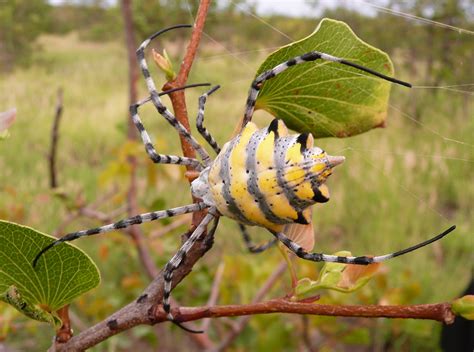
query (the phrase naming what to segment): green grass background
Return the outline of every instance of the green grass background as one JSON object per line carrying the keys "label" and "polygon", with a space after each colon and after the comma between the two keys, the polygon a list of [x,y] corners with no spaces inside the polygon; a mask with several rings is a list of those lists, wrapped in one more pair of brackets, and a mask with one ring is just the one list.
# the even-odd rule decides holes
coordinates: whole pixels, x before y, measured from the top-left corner
{"label": "green grass background", "polygon": [[[354,295],[323,293],[322,301],[341,303],[429,303],[450,300],[459,295],[471,278],[474,244],[472,229],[474,191],[473,178],[473,144],[474,126],[472,98],[455,92],[393,87],[387,126],[349,139],[322,139],[315,142],[332,155],[346,155],[346,162],[335,170],[329,181],[331,201],[315,208],[316,250],[330,253],[348,249],[354,254],[384,254],[424,240],[455,223],[457,231],[440,242],[385,264],[383,273]],[[64,37],[47,36],[40,38],[43,50],[36,53],[31,67],[18,69],[0,79],[0,111],[16,106],[18,110],[17,120],[10,130],[10,138],[0,142],[0,218],[25,224],[51,234],[68,215],[64,203],[49,190],[47,155],[58,86],[64,88],[64,114],[61,122],[58,161],[60,186],[71,198],[91,202],[109,192],[117,193],[100,206],[102,211],[112,211],[124,204],[128,170],[123,166],[124,154],[133,148],[124,147],[128,111],[126,54],[121,41],[99,44],[80,41],[74,33]],[[221,262],[225,263],[219,303],[247,303],[282,259],[276,248],[257,256],[246,253],[235,224],[226,219],[217,232],[215,246],[173,293],[183,305],[200,305],[206,302],[217,266]],[[72,304],[76,332],[104,318],[137,296],[148,281],[137,259],[137,254],[126,235],[116,233],[75,242],[94,258],[102,273],[102,285]],[[254,52],[235,57],[206,40],[188,82],[212,82],[223,87],[207,100],[205,124],[221,144],[228,140],[243,111],[248,87],[256,70],[265,57],[265,52]],[[440,324],[424,321],[351,320],[311,317],[308,324],[323,337],[322,350],[331,350],[349,346],[383,345],[388,340],[392,350],[436,350]],[[182,169],[176,166],[151,165],[139,147],[139,208],[142,212],[190,203],[190,196]],[[303,324],[302,317],[273,315],[253,318],[234,346],[235,350],[250,349],[269,350],[284,346],[285,351],[296,348]],[[0,305],[6,342],[21,349],[45,350],[49,345],[53,331],[46,325],[24,319],[6,305]],[[93,350],[125,350],[139,342],[146,351],[165,347],[184,333],[166,324],[157,328],[169,335],[158,338],[154,328],[141,327],[110,340]],[[177,135],[150,106],[142,108],[141,116],[161,152],[181,154]],[[179,247],[181,228],[157,240],[149,239],[148,244],[157,264],[161,268]],[[316,278],[321,265],[298,260],[295,264],[301,277]],[[186,92],[190,119],[193,124],[201,88]],[[289,289],[289,275],[285,275],[267,297],[283,296]],[[97,221],[81,218],[65,228],[69,231],[96,226]],[[222,319],[212,322],[210,335],[218,340],[223,334]],[[267,113],[257,112],[254,122],[264,127],[272,119]],[[142,226],[147,236],[167,223],[161,222]],[[262,241],[271,238],[263,230],[254,230],[255,238]],[[168,44],[172,57],[183,50],[183,46]],[[163,74],[152,68],[158,87],[164,82]],[[144,81],[139,80],[140,96],[145,97]],[[186,338],[173,347],[186,347],[190,342]],[[396,75],[405,80],[409,74],[399,71]],[[416,77],[408,77],[414,84],[421,84]]]}

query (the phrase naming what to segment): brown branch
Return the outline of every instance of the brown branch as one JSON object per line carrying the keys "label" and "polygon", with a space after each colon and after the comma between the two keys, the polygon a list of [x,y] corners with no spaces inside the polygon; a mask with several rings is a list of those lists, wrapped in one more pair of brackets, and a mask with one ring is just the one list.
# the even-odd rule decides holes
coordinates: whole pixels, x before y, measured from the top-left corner
{"label": "brown branch", "polygon": [[[284,313],[350,317],[381,318],[422,319],[439,321],[448,324],[454,323],[455,315],[451,309],[451,302],[432,304],[406,305],[393,305],[389,306],[373,305],[334,305],[293,302],[287,299],[283,298],[263,302],[244,305],[234,305],[207,307],[182,307],[175,312],[176,319],[181,322],[185,322],[197,320],[210,317],[215,318],[223,317],[255,315],[260,314]],[[158,311],[155,316],[155,323],[166,321],[166,314],[162,311]]]}
{"label": "brown branch", "polygon": [[58,185],[57,178],[56,161],[57,149],[57,145],[59,137],[59,125],[63,110],[63,92],[61,88],[59,88],[57,94],[57,101],[55,113],[51,135],[51,141],[50,152],[48,157],[49,161],[50,187],[50,188],[55,189]]}
{"label": "brown branch", "polygon": [[57,313],[62,322],[62,326],[60,328],[56,333],[56,341],[59,343],[64,343],[68,341],[72,336],[73,332],[71,326],[71,322],[69,316],[69,305],[66,305],[58,310]]}
{"label": "brown branch", "polygon": [[[264,302],[241,305],[235,305],[204,307],[183,307],[173,310],[174,317],[181,322],[187,322],[207,318],[246,316],[261,314],[284,313],[316,315],[375,318],[379,317],[396,318],[428,319],[443,322],[447,324],[454,322],[455,315],[451,310],[451,303],[389,306],[370,305],[366,306],[350,305],[332,305],[295,302],[285,299],[274,299]],[[93,346],[111,336],[135,326],[144,324],[151,325],[167,321],[165,312],[161,309],[153,309],[154,305],[149,305],[156,297],[161,295],[162,282],[161,278],[152,283],[141,297],[135,302],[131,303],[114,314],[106,320],[70,339],[67,343],[60,346],[60,351],[81,351]]]}
{"label": "brown branch", "polygon": [[[152,325],[156,323],[153,312],[156,311],[157,303],[161,303],[163,295],[163,276],[161,272],[145,290],[136,301],[130,303],[103,321],[73,337],[66,344],[57,345],[57,351],[81,351],[94,346],[112,336],[136,326],[145,324]],[[173,289],[185,276],[189,274],[193,266],[203,255],[208,250],[208,245],[202,241],[197,241],[196,245],[190,249],[183,264],[174,272],[172,284]]]}

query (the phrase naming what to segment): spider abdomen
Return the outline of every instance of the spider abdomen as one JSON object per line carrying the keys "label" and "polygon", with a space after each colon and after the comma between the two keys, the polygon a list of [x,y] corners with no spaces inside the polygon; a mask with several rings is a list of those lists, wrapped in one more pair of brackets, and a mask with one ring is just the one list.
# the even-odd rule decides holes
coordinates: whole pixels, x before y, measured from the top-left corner
{"label": "spider abdomen", "polygon": [[282,120],[274,120],[268,127],[260,130],[252,123],[248,123],[241,133],[226,144],[209,169],[208,180],[209,191],[219,212],[244,224],[261,226],[278,231],[286,223],[307,223],[311,221],[306,209],[317,202],[326,202],[330,197],[324,184],[333,167],[343,161],[344,157],[331,157],[319,148],[313,146],[313,139],[310,134],[290,135]]}

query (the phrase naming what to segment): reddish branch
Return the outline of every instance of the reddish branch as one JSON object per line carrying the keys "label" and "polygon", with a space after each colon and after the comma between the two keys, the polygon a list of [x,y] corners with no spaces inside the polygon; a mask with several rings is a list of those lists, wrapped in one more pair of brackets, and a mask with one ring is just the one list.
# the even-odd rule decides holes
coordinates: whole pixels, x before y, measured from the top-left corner
{"label": "reddish branch", "polygon": [[71,326],[71,323],[69,315],[69,305],[66,305],[58,310],[57,313],[62,322],[62,326],[60,328],[56,333],[56,341],[59,343],[63,343],[68,341],[71,337],[73,333]]}
{"label": "reddish branch", "polygon": [[[454,320],[455,316],[451,309],[451,303],[382,306],[378,305],[333,305],[293,302],[286,299],[274,299],[269,301],[245,305],[234,305],[207,307],[186,308],[182,307],[176,313],[177,320],[181,322],[193,321],[199,319],[250,315],[280,313],[306,314],[313,315],[376,318],[382,317],[386,318],[423,319],[439,321],[450,325]],[[158,311],[155,316],[156,322],[166,321],[166,316],[163,311]]]}
{"label": "reddish branch", "polygon": [[[175,316],[181,323],[206,318],[230,317],[263,314],[282,313],[335,316],[378,318],[376,317],[426,319],[438,321],[448,324],[452,323],[455,317],[451,309],[451,304],[447,303],[412,305],[386,306],[370,305],[366,306],[350,305],[332,305],[298,302],[293,302],[286,299],[274,299],[269,301],[244,305],[234,305],[192,308],[184,307],[172,310]],[[80,351],[93,346],[111,336],[135,326],[144,324],[151,325],[167,321],[165,313],[160,309],[150,311],[147,299],[139,298],[137,302],[133,302],[102,322],[69,340],[67,344],[62,345],[60,351]],[[155,289],[158,282],[154,282],[145,292],[150,292]]]}
{"label": "reddish branch", "polygon": [[[211,0],[201,0],[189,43],[178,74],[175,80],[168,82],[163,86],[163,90],[166,90],[183,86],[186,84],[190,71],[198,49]],[[189,132],[190,128],[185,98],[184,91],[180,91],[170,94],[170,97],[175,115],[178,121],[180,121],[186,128]],[[180,137],[183,154],[185,157],[195,158],[196,156],[194,149],[181,135]],[[197,212],[193,214],[193,226],[197,226],[201,221],[205,214],[205,212]],[[187,167],[188,171],[192,171],[191,167]]]}
{"label": "reddish branch", "polygon": [[[164,85],[163,90],[166,90],[183,86],[186,84],[191,68],[199,46],[202,33],[210,4],[210,0],[202,0],[200,3],[194,26],[189,43],[178,74],[175,80],[169,82]],[[186,105],[184,91],[179,91],[169,95],[172,103],[174,112],[177,119],[179,121],[190,131],[190,128]],[[195,158],[196,154],[193,148],[185,139],[180,136],[183,153],[185,157]]]}

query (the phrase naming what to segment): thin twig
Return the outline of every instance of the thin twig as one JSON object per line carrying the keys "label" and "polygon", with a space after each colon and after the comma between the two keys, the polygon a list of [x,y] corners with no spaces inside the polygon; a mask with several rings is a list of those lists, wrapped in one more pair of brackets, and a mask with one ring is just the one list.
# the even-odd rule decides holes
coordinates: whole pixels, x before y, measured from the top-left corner
{"label": "thin twig", "polygon": [[86,324],[74,310],[70,310],[69,313],[71,322],[74,327],[80,331],[83,330],[87,329],[87,325]]}
{"label": "thin twig", "polygon": [[[225,262],[218,263],[219,264],[214,277],[213,283],[211,288],[211,292],[207,303],[208,306],[212,306],[216,304],[219,296],[219,292],[220,284],[222,280],[225,267]],[[202,321],[201,330],[203,331],[207,331],[211,320],[209,319],[205,319]]]}
{"label": "thin twig", "polygon": [[[202,0],[200,3],[194,26],[189,43],[178,74],[175,80],[168,82],[164,85],[163,90],[167,90],[183,86],[186,84],[193,62],[196,56],[210,4],[210,0]],[[189,132],[190,128],[185,99],[185,91],[180,91],[169,94],[172,103],[174,112],[177,119]],[[180,136],[183,153],[185,157],[195,158],[196,156],[194,149],[185,139]],[[193,224],[197,227],[197,222]],[[192,170],[189,167],[188,170]]]}
{"label": "thin twig", "polygon": [[181,226],[186,224],[190,224],[191,218],[190,214],[186,214],[176,219],[168,225],[165,226],[154,231],[152,231],[148,237],[149,240],[154,240],[160,238]]}
{"label": "thin twig", "polygon": [[[131,0],[122,0],[121,5],[122,16],[124,21],[125,33],[125,40],[128,58],[129,103],[134,104],[138,98],[137,92],[138,70],[138,62],[135,53],[137,45],[134,36],[134,27],[132,15],[132,5]],[[142,230],[136,226],[131,226],[126,232],[130,235],[139,255],[140,261],[148,276],[152,279],[157,276],[159,272],[147,248],[144,244],[144,236]],[[135,156],[129,155],[127,159],[130,167],[130,180],[127,195],[127,211],[129,217],[139,213],[138,209],[137,192],[137,160]],[[127,115],[127,140],[132,141],[137,140],[137,132],[132,120]]]}
{"label": "thin twig", "polygon": [[[192,308],[180,308],[175,315],[177,320],[184,322],[192,321],[209,317],[213,318],[235,316],[244,316],[262,314],[284,313],[352,317],[381,318],[421,319],[438,321],[443,323],[450,324],[454,322],[455,316],[451,309],[451,303],[447,302],[434,304],[404,305],[381,306],[379,305],[334,305],[293,302],[284,298],[282,299],[274,299],[269,301],[244,305],[235,305]],[[155,315],[156,322],[166,321],[166,314],[161,311]]]}
{"label": "thin twig", "polygon": [[[190,40],[177,77],[174,81],[168,82],[164,85],[163,90],[167,90],[179,87],[185,85],[199,46],[203,30],[210,4],[210,0],[201,0],[199,6]],[[190,128],[189,122],[185,98],[184,91],[178,91],[169,95],[176,118],[189,132]],[[197,157],[193,148],[181,135],[180,137],[183,154],[186,157],[193,158]],[[193,226],[197,226],[205,215],[205,211],[193,213]],[[187,171],[193,171],[191,167],[187,167]],[[193,196],[193,201],[198,201]]]}
{"label": "thin twig", "polygon": [[[49,157],[50,188],[54,189],[58,187],[57,174],[56,162],[58,139],[59,141],[59,125],[63,110],[63,92],[62,88],[58,88],[57,95],[57,100],[51,135],[51,143]],[[55,340],[61,343],[67,342],[72,336],[71,322],[69,316],[69,305],[65,305],[56,312],[61,320],[62,324],[58,331],[57,330]]]}
{"label": "thin twig", "polygon": [[[285,271],[287,267],[287,261],[282,261],[259,290],[253,299],[251,303],[256,303],[262,300]],[[243,316],[237,320],[235,328],[224,338],[216,350],[218,351],[222,351],[228,348],[233,342],[241,333],[244,329],[250,320],[250,316]]]}
{"label": "thin twig", "polygon": [[59,137],[59,125],[63,110],[63,92],[62,88],[59,88],[57,94],[57,102],[56,106],[55,113],[51,135],[51,144],[49,156],[50,187],[51,189],[57,188],[58,184],[57,177],[56,161],[57,149],[57,145]]}

